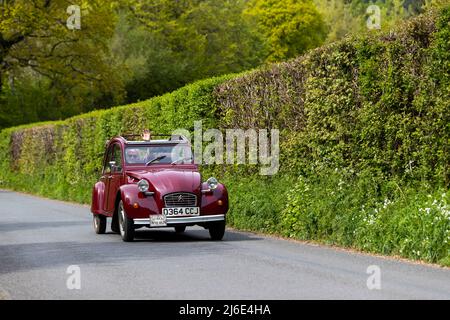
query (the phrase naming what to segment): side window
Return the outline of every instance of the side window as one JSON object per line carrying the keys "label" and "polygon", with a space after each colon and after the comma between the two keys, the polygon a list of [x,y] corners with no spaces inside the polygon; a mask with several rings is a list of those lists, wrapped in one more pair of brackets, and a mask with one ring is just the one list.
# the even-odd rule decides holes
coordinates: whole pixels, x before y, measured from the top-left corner
{"label": "side window", "polygon": [[115,161],[116,165],[115,165],[116,167],[114,171],[117,172],[121,172],[122,170],[122,152],[119,144],[115,144],[114,146],[113,153],[113,160],[111,161]]}
{"label": "side window", "polygon": [[104,167],[103,172],[104,174],[112,172],[111,171],[110,162],[112,158],[112,152],[113,148],[110,146],[108,149],[106,158],[105,159]]}

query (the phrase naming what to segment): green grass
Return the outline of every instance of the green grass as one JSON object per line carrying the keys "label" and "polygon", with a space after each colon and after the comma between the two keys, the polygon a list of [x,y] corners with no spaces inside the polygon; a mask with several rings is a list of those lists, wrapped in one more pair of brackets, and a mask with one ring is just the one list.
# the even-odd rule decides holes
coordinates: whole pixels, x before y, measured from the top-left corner
{"label": "green grass", "polygon": [[295,179],[290,176],[279,176],[272,178],[250,178],[228,177],[224,180],[229,189],[230,197],[229,224],[235,228],[272,234],[300,240],[311,240],[330,245],[335,245],[352,248],[362,251],[387,255],[394,255],[449,266],[450,252],[450,192],[443,189],[432,191],[414,186],[400,186],[396,181],[386,181],[370,174],[356,175],[348,172],[329,170],[311,177],[299,177]]}

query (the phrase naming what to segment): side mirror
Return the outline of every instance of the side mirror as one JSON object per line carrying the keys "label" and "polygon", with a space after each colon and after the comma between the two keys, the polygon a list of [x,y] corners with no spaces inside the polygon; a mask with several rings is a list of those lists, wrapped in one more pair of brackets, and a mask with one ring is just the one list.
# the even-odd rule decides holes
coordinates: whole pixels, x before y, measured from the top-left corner
{"label": "side mirror", "polygon": [[117,172],[121,172],[122,168],[119,164],[118,166],[115,161],[110,161],[109,163],[111,170],[112,173]]}
{"label": "side mirror", "polygon": [[115,161],[111,161],[110,160],[109,165],[111,169],[111,172],[114,172],[116,169],[116,163]]}

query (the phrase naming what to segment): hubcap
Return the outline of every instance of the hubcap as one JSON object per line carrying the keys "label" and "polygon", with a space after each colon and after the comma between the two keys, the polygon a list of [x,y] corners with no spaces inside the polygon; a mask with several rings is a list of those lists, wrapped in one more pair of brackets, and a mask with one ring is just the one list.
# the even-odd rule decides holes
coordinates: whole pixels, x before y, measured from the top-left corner
{"label": "hubcap", "polygon": [[98,219],[96,215],[94,218],[94,225],[95,229],[98,229]]}
{"label": "hubcap", "polygon": [[125,218],[125,214],[124,209],[122,204],[121,202],[119,209],[120,220],[119,222],[120,228],[120,232],[122,236],[123,236],[125,232],[124,228]]}

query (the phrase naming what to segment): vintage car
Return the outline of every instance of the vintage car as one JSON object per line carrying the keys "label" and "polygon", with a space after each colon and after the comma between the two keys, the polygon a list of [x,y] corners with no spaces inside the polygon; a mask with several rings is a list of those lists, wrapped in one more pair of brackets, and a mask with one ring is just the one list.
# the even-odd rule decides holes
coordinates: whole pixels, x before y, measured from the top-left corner
{"label": "vintage car", "polygon": [[[226,220],[226,214],[228,210],[228,195],[226,187],[212,177],[203,182],[199,170],[198,165],[194,163],[191,144],[183,135],[153,135],[151,139],[145,135],[140,141],[133,141],[141,135],[121,135],[113,138],[106,143],[106,149],[103,160],[102,176],[93,188],[91,209],[95,233],[100,234],[105,233],[107,217],[111,217],[111,230],[120,234],[124,241],[133,241],[136,229],[143,227],[153,228],[172,227],[179,233],[184,232],[187,226],[199,225],[209,230],[210,237],[214,240],[221,240],[224,236]],[[157,136],[158,140],[152,138]]]}

